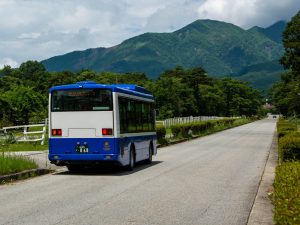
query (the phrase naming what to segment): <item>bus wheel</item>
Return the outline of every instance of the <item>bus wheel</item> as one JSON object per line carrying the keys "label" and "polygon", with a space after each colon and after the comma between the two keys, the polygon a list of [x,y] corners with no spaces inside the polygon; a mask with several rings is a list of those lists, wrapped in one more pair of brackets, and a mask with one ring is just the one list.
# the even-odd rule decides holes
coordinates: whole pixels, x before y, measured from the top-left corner
{"label": "bus wheel", "polygon": [[151,164],[152,162],[153,151],[153,147],[151,143],[150,142],[149,149],[149,156],[147,160],[146,161],[145,160],[146,164]]}
{"label": "bus wheel", "polygon": [[78,165],[67,165],[68,170],[71,172],[80,172],[82,170],[82,166]]}
{"label": "bus wheel", "polygon": [[126,166],[126,168],[128,171],[133,171],[135,164],[135,160],[134,151],[133,147],[130,148],[129,159],[129,164],[130,165]]}

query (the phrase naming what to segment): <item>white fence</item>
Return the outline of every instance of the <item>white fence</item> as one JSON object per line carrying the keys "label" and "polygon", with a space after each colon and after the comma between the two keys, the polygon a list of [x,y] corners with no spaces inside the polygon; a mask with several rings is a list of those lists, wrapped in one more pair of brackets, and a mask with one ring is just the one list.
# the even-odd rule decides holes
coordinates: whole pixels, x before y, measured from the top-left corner
{"label": "white fence", "polygon": [[173,125],[180,124],[184,124],[194,122],[204,121],[213,120],[223,119],[225,117],[208,116],[201,116],[195,117],[192,116],[188,117],[182,117],[170,118],[163,121],[162,122],[164,127],[169,127]]}
{"label": "white fence", "polygon": [[[19,126],[3,127],[2,129],[2,133],[3,131],[4,135],[12,135],[15,141],[18,142],[37,142],[41,141],[41,145],[44,145],[46,134],[47,125],[47,121],[46,119],[44,124],[40,124],[24,125]],[[32,127],[40,127],[41,129],[37,131],[29,131],[30,128],[34,128]],[[19,130],[23,130],[23,132],[16,132]]]}

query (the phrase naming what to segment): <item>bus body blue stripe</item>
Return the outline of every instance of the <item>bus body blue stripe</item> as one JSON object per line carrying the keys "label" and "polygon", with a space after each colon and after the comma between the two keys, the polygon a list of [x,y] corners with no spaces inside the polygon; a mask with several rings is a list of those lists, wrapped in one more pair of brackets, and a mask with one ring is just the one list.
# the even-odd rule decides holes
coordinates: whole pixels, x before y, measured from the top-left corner
{"label": "bus body blue stripe", "polygon": [[[119,138],[49,138],[49,161],[58,160],[62,161],[73,160],[110,160],[119,161],[120,154],[120,145],[123,147],[129,147],[130,143],[134,143],[140,149],[148,149],[150,140],[155,141],[156,139],[156,135],[148,135],[144,136],[139,136]],[[79,143],[80,146],[87,145],[89,149],[88,153],[76,153],[76,145]],[[104,158],[109,155],[113,157],[110,159]]]}

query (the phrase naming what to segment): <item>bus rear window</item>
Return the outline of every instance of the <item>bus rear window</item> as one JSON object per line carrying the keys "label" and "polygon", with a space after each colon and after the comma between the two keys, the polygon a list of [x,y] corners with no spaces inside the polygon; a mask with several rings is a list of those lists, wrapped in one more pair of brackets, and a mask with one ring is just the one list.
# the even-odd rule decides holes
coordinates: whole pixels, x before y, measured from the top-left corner
{"label": "bus rear window", "polygon": [[71,90],[61,90],[53,91],[51,97],[51,112],[77,111],[112,111],[112,93],[110,90],[100,89],[73,89]]}

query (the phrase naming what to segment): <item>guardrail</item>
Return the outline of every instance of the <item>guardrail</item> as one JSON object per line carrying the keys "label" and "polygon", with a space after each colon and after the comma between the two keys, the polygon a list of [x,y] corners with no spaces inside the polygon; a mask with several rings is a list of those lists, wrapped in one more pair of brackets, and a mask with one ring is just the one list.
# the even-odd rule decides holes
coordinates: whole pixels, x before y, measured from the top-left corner
{"label": "guardrail", "polygon": [[[14,140],[17,142],[36,142],[41,141],[41,145],[44,145],[46,135],[46,131],[47,123],[43,124],[39,124],[27,125],[16,126],[4,127],[2,129],[2,133],[3,131],[4,135],[8,136],[9,134],[13,136]],[[28,129],[34,127],[42,127],[42,130],[36,131],[28,131]],[[20,130],[20,129],[24,131],[23,132],[15,133],[10,131],[15,130]],[[22,135],[16,135],[18,134],[24,134]]]}

